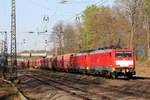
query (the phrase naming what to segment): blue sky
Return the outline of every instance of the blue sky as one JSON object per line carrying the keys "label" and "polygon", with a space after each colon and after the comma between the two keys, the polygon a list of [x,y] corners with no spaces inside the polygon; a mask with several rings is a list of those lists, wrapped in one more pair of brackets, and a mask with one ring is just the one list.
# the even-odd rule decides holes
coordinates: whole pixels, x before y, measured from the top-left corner
{"label": "blue sky", "polygon": [[[17,26],[17,43],[18,51],[23,50],[41,50],[45,48],[44,42],[46,39],[47,41],[49,37],[45,35],[30,34],[26,32],[32,31],[35,32],[39,31],[43,31],[44,27],[44,24],[42,20],[45,15],[49,16],[50,20],[49,19],[48,29],[51,33],[51,29],[55,23],[56,23],[60,20],[62,20],[66,23],[73,23],[75,18],[77,14],[81,13],[88,5],[95,4],[99,5],[102,4],[97,2],[106,1],[108,1],[103,4],[106,5],[111,5],[113,1],[114,0],[68,0],[69,2],[65,4],[59,4],[60,0],[16,0]],[[10,30],[10,16],[11,8],[10,3],[11,5],[11,0],[0,0],[0,31],[3,30],[11,31]],[[47,48],[48,49],[52,48],[53,47],[49,45]],[[24,40],[26,40],[26,43],[24,43]]]}

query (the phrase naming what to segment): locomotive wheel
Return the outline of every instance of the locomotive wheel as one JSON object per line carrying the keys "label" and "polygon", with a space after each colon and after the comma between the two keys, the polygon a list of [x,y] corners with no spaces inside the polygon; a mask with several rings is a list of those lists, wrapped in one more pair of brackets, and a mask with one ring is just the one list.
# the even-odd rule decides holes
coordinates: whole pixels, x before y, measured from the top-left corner
{"label": "locomotive wheel", "polygon": [[90,75],[89,71],[86,71],[86,75],[90,76],[88,75]]}
{"label": "locomotive wheel", "polygon": [[84,70],[83,69],[83,74],[86,75],[86,71]]}
{"label": "locomotive wheel", "polygon": [[127,76],[128,79],[132,79],[133,77],[133,75],[131,74]]}
{"label": "locomotive wheel", "polygon": [[110,79],[111,77],[111,72],[108,72],[107,74],[107,78]]}
{"label": "locomotive wheel", "polygon": [[112,73],[111,76],[112,79],[117,79],[118,77],[116,74]]}

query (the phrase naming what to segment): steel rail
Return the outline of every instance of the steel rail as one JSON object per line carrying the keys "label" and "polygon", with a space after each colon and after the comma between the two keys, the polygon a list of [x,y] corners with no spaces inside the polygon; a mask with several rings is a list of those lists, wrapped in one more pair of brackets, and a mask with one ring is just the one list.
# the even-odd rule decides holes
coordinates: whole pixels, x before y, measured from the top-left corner
{"label": "steel rail", "polygon": [[[57,80],[58,81],[54,80],[50,79],[51,78],[42,77],[41,75],[37,74],[36,74],[32,72],[32,77],[31,75],[27,75],[27,72],[25,76],[36,79],[37,80],[48,85],[54,85],[52,86],[56,88],[64,91],[71,94],[71,95],[75,95],[85,100],[93,100],[93,99],[88,96],[94,96],[94,99],[95,99],[98,98],[96,99],[109,100],[117,100],[113,98],[100,93],[96,93],[89,91],[76,87],[72,86],[68,84],[66,84],[63,82],[61,82]],[[44,81],[46,80],[50,81],[56,84],[58,84],[58,86],[57,86],[53,84],[51,84],[47,82]],[[44,80],[42,80],[38,78],[46,79]],[[70,91],[70,90],[74,90],[75,91]],[[69,88],[69,90],[66,89]],[[64,87],[61,87],[62,86]]]}

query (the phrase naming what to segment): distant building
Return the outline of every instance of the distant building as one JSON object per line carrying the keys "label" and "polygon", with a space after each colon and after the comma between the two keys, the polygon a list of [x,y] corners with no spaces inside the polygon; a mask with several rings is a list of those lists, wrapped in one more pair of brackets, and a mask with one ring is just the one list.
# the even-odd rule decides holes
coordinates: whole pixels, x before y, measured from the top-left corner
{"label": "distant building", "polygon": [[47,55],[47,53],[31,53],[31,57],[46,57]]}
{"label": "distant building", "polygon": [[31,55],[31,53],[19,53],[18,56],[23,57],[30,57]]}
{"label": "distant building", "polygon": [[48,57],[48,58],[52,57],[52,55],[46,52],[29,52],[31,53],[27,52],[25,53],[20,53],[19,52],[18,57],[28,57],[26,58],[31,57]]}

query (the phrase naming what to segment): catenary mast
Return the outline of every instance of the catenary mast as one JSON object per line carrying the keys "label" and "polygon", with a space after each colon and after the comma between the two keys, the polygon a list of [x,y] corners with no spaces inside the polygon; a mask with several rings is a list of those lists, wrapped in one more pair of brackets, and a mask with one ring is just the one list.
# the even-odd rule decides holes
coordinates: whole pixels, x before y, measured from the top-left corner
{"label": "catenary mast", "polygon": [[16,48],[16,1],[15,0],[11,0],[11,66],[16,66],[17,62],[16,64],[17,61],[17,57]]}
{"label": "catenary mast", "polygon": [[10,76],[9,78],[12,80],[15,80],[13,79],[17,78],[17,58],[16,43],[16,0],[11,0],[11,54],[10,55],[11,61]]}

